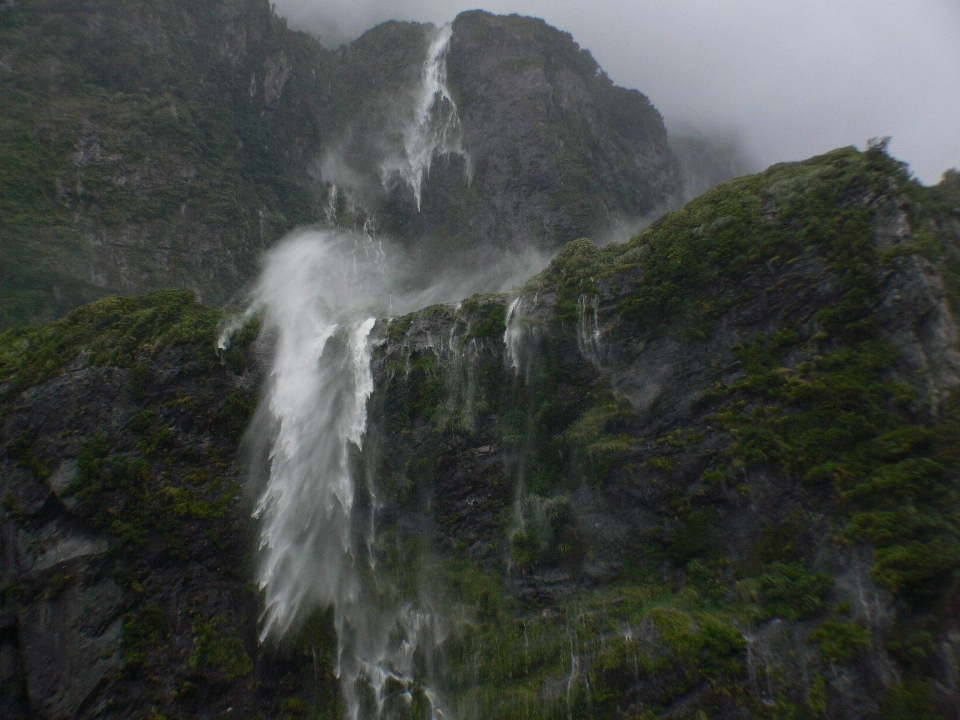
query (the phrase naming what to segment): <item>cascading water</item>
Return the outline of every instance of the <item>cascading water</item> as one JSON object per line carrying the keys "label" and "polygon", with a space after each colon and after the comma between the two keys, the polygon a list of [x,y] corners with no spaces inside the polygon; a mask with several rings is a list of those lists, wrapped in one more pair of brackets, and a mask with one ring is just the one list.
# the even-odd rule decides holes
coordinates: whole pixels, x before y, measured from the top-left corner
{"label": "cascading water", "polygon": [[396,175],[413,191],[418,210],[421,206],[423,180],[429,173],[435,155],[455,154],[461,156],[467,164],[466,171],[469,177],[469,158],[463,147],[462,129],[455,102],[447,84],[446,58],[452,34],[452,26],[448,24],[437,30],[430,43],[412,118],[403,130],[403,152],[388,157],[381,165],[381,178],[385,187]]}
{"label": "cascading water", "polygon": [[[297,233],[270,251],[247,312],[226,329],[220,345],[254,315],[261,316],[262,336],[274,345],[274,356],[254,427],[270,448],[255,476],[261,484],[255,514],[261,525],[258,578],[266,602],[261,622],[261,641],[276,640],[294,633],[315,610],[332,608],[339,645],[336,666],[349,719],[408,717],[413,706],[418,717],[444,718],[440,697],[422,682],[433,651],[445,638],[443,615],[433,609],[424,589],[413,597],[400,591],[376,542],[377,497],[372,478],[362,473],[368,401],[374,388],[371,359],[375,318],[409,311],[526,279],[546,262],[538,256],[522,260],[523,277],[517,277],[517,262],[495,265],[466,279],[453,273],[414,295],[405,292],[404,264],[375,235],[369,218],[362,233],[332,230]],[[411,118],[404,126],[402,148],[380,165],[383,185],[398,179],[412,189],[419,209],[424,181],[436,156],[458,153],[469,167],[456,106],[447,84],[446,57],[453,28],[449,25],[437,30],[430,42]],[[449,372],[444,420],[468,429],[472,427],[477,342],[455,331],[439,340],[436,348]],[[520,302],[512,304],[507,324],[512,365],[529,367],[529,339],[534,330]],[[325,210],[327,224],[336,227],[338,206],[351,210],[352,196],[348,185],[330,184]]]}
{"label": "cascading water", "polygon": [[423,642],[443,636],[436,618],[411,603],[381,602],[384,588],[376,572],[373,552],[375,493],[370,483],[358,483],[357,460],[365,438],[367,401],[373,389],[370,335],[377,315],[383,315],[393,295],[386,270],[389,261],[382,245],[366,235],[331,231],[300,233],[270,252],[246,317],[260,313],[263,333],[275,343],[272,367],[256,425],[269,433],[270,448],[266,478],[255,512],[261,526],[258,579],[265,598],[260,640],[279,639],[298,627],[314,609],[332,607],[339,644],[337,667],[349,718],[392,717],[387,696],[412,698],[415,691],[435,719],[442,716],[435,694],[414,682],[414,656]]}
{"label": "cascading water", "polygon": [[601,331],[598,320],[598,299],[595,295],[591,299],[582,294],[578,299],[578,318],[577,335],[578,347],[582,355],[595,365],[600,367]]}
{"label": "cascading water", "polygon": [[515,375],[519,376],[523,371],[525,380],[529,383],[532,369],[532,360],[530,356],[536,346],[536,342],[539,329],[538,320],[532,311],[536,309],[538,299],[536,295],[532,298],[517,297],[509,304],[505,319],[505,329],[503,339],[505,351],[505,364],[512,369]]}

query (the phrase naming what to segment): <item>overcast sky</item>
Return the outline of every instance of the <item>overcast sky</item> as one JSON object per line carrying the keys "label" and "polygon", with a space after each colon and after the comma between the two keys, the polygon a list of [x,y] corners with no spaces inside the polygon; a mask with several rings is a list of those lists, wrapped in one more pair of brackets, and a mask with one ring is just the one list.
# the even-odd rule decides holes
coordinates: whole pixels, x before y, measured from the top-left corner
{"label": "overcast sky", "polygon": [[[572,34],[580,46],[588,48],[617,84],[642,90],[663,114],[670,128],[688,124],[713,132],[736,134],[757,170],[777,161],[800,159],[848,144],[863,146],[867,139],[890,135],[890,153],[910,163],[912,171],[926,184],[936,183],[945,169],[960,166],[960,0],[480,0],[479,6],[492,12],[534,15]],[[338,44],[389,18],[447,23],[459,12],[478,5],[460,0],[274,0],[278,12],[288,18],[292,27],[313,30],[328,45]]]}

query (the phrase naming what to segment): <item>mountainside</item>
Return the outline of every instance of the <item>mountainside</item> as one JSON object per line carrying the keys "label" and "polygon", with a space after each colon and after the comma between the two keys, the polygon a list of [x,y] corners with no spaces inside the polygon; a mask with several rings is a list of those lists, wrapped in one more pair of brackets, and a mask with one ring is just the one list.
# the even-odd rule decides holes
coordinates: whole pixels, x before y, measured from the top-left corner
{"label": "mountainside", "polygon": [[314,68],[322,68],[324,53],[313,39],[289,31],[264,2],[240,0],[223,3],[25,0],[0,13],[0,182],[0,233],[3,249],[0,323],[4,326],[56,317],[79,303],[113,292],[129,293],[173,285],[188,288],[214,304],[226,301],[255,271],[263,248],[293,226],[319,217],[304,174],[321,141],[312,100],[319,93]]}
{"label": "mountainside", "polygon": [[[680,191],[678,168],[668,145],[662,118],[642,93],[614,86],[592,57],[566,34],[537,19],[473,11],[460,14],[453,23],[446,59],[446,85],[456,105],[456,127],[449,131],[459,151],[438,157],[423,180],[420,208],[411,188],[402,183],[389,184],[384,194],[380,176],[392,161],[393,146],[403,144],[410,120],[396,113],[397,102],[415,104],[416,98],[404,100],[403,92],[419,92],[423,59],[435,28],[395,22],[380,25],[340,51],[339,82],[349,107],[330,127],[346,127],[343,142],[325,157],[325,177],[350,193],[362,210],[376,219],[376,228],[408,242],[426,238],[425,263],[431,253],[457,254],[479,246],[502,250],[549,249],[590,233],[604,232],[618,221],[636,219],[657,209]],[[409,53],[419,34],[422,50]]]}
{"label": "mountainside", "polygon": [[[356,487],[360,503],[375,513],[377,571],[383,594],[395,607],[430,606],[446,623],[437,649],[416,651],[413,687],[387,679],[384,717],[427,717],[435,701],[452,717],[957,718],[960,705],[960,520],[957,305],[960,300],[960,176],[949,172],[939,186],[924,189],[879,147],[843,150],[720,185],[623,245],[569,244],[543,273],[517,292],[482,296],[378,322],[373,331],[373,383],[364,450],[351,458],[371,488]],[[343,698],[334,679],[337,639],[323,607],[280,645],[257,643],[258,594],[250,586],[254,528],[239,487],[243,457],[259,483],[265,440],[256,426],[239,452],[274,339],[249,327],[219,356],[213,348],[219,315],[169,290],[139,299],[106,298],[47,326],[9,331],[0,337],[3,443],[3,706],[5,716],[51,718],[131,716],[335,717]],[[378,697],[367,685],[357,691],[372,704]]]}
{"label": "mountainside", "polygon": [[[410,23],[386,23],[333,52],[306,34],[291,32],[263,0],[192,1],[23,0],[0,10],[0,221],[3,254],[0,281],[0,327],[49,320],[82,303],[113,292],[129,294],[172,285],[194,291],[207,302],[220,304],[235,296],[255,274],[262,251],[295,225],[317,223],[376,230],[416,249],[415,259],[427,275],[458,258],[463,266],[489,261],[490,250],[551,250],[581,235],[601,233],[614,223],[639,217],[670,201],[682,188],[659,114],[639,92],[616,88],[571,37],[534,19],[474,12],[459,16],[445,45],[436,45],[438,28]],[[468,262],[459,257],[466,251],[479,253]]]}

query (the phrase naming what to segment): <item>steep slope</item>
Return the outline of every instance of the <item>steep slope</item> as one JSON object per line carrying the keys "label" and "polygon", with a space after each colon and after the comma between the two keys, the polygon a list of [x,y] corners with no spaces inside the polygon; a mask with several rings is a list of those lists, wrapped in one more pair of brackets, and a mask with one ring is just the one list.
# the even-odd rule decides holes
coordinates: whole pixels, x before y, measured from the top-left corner
{"label": "steep slope", "polygon": [[[955,172],[929,191],[908,180],[904,170],[877,146],[862,154],[848,149],[720,186],[631,241],[602,251],[577,240],[518,296],[476,298],[457,308],[435,308],[390,324],[378,363],[374,410],[380,501],[390,508],[391,530],[412,547],[423,540],[489,570],[507,592],[478,599],[476,622],[461,647],[497,647],[481,660],[478,702],[483,717],[521,716],[523,706],[548,717],[570,711],[606,718],[648,712],[651,717],[692,717],[700,710],[723,717],[923,717],[957,717],[957,608],[960,545],[956,391],[960,376],[955,308],[960,217]],[[470,691],[462,676],[456,692]]]}
{"label": "steep slope", "polygon": [[264,0],[237,0],[222,3],[93,1],[80,3],[27,0],[0,11],[0,93],[4,98],[0,119],[0,230],[3,252],[0,286],[0,324],[4,326],[53,318],[76,305],[111,292],[133,293],[170,285],[191,288],[209,302],[223,303],[255,272],[261,249],[295,224],[313,221],[319,216],[305,172],[321,141],[311,99],[319,95],[317,73],[324,65],[324,51],[314,39],[288,31]]}
{"label": "steep slope", "polygon": [[[51,0],[24,0],[0,11],[0,238],[0,327],[52,319],[81,303],[112,292],[135,293],[170,285],[193,290],[206,302],[221,304],[243,289],[256,272],[260,254],[291,227],[318,222],[381,232],[417,249],[416,261],[427,274],[452,265],[471,267],[487,258],[462,255],[499,248],[552,250],[582,234],[602,232],[611,222],[647,213],[678,190],[677,172],[659,115],[640,93],[614,87],[589,56],[566,35],[534,19],[464,13],[433,67],[448,76],[449,101],[435,108],[424,78],[426,57],[439,29],[410,23],[385,23],[334,53],[307,35],[289,31],[264,0],[228,0],[216,3],[98,0],[67,4]],[[412,131],[424,101],[429,101],[423,133],[435,132],[434,115],[448,113],[460,152],[448,154]],[[426,173],[415,189],[398,178],[412,164]]]}
{"label": "steep slope", "polygon": [[[346,211],[340,219],[360,226],[370,218],[380,231],[424,248],[420,260],[429,263],[477,249],[514,250],[555,248],[585,234],[602,233],[618,221],[642,217],[667,202],[681,190],[677,164],[669,148],[661,116],[639,91],[615,87],[587,50],[580,48],[570,36],[534,18],[473,11],[460,14],[453,23],[448,48],[441,57],[446,87],[456,108],[456,152],[438,153],[417,190],[398,182],[381,183],[397,148],[408,142],[413,115],[396,109],[408,104],[412,112],[423,84],[422,59],[438,29],[406,23],[386,22],[339,51],[340,79],[355,91],[343,94],[348,111],[328,128],[342,127],[342,142],[328,149],[321,175],[346,195],[340,199],[342,212],[351,202],[362,211],[359,220]],[[420,52],[408,52],[419,36]]]}
{"label": "steep slope", "polygon": [[[957,387],[960,383],[955,307],[960,298],[960,186],[955,172],[933,189],[918,185],[877,146],[864,153],[849,148],[721,185],[627,243],[599,250],[583,239],[570,244],[540,277],[513,294],[482,296],[379,323],[374,332],[374,382],[364,454],[355,458],[376,488],[378,573],[399,606],[426,598],[447,624],[440,664],[420,666],[417,677],[458,717],[699,717],[957,718],[960,546]],[[113,703],[125,713],[198,717],[233,709],[238,716],[336,712],[332,637],[322,608],[286,650],[256,647],[256,596],[244,591],[251,528],[236,490],[237,432],[246,422],[270,342],[248,329],[222,359],[212,351],[217,316],[176,293],[133,300],[106,299],[47,327],[12,331],[0,337],[4,425],[4,708],[13,717],[95,717]],[[418,685],[409,704],[389,705],[398,717],[419,717],[426,692]],[[76,667],[85,667],[82,685],[65,682]]]}
{"label": "steep slope", "polygon": [[[241,717],[278,716],[285,711],[302,711],[314,700],[331,709],[337,700],[329,657],[318,658],[313,646],[293,640],[287,647],[260,648],[257,643],[258,594],[249,577],[253,542],[247,505],[241,501],[243,477],[238,462],[238,443],[254,404],[260,374],[239,349],[254,338],[249,332],[228,356],[218,357],[212,342],[220,313],[197,304],[187,291],[161,291],[138,299],[108,298],[78,310],[51,326],[4,335],[4,448],[2,478],[4,511],[0,710],[5,718],[131,717],[168,712],[173,706],[190,717],[232,712]],[[302,636],[324,649],[330,646],[327,627],[321,622]]]}

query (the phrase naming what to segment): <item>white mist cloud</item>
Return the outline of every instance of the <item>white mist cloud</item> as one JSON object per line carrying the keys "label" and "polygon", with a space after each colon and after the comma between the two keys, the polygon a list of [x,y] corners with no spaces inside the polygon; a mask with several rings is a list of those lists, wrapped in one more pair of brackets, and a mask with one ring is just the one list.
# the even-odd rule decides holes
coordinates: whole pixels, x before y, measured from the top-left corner
{"label": "white mist cloud", "polygon": [[[597,0],[485,0],[482,7],[493,12],[535,15],[572,34],[580,45],[589,49],[616,83],[645,92],[672,126],[686,124],[725,134],[736,133],[759,168],[778,161],[800,159],[843,145],[861,145],[871,137],[892,135],[891,153],[909,162],[914,172],[926,183],[936,183],[944,169],[960,165],[960,0]],[[336,45],[387,19],[445,22],[474,4],[457,0],[276,0],[276,9],[296,27],[316,31],[327,44]]]}

